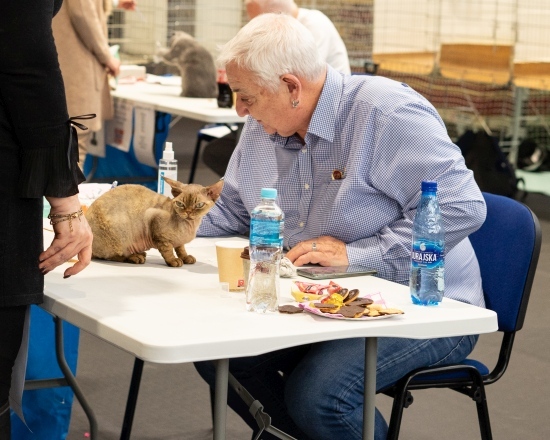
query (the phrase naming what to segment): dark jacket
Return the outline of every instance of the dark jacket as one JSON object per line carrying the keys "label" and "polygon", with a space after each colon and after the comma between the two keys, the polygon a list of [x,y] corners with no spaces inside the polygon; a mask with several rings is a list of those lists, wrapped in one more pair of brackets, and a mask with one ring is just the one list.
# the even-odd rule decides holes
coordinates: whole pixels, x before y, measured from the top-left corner
{"label": "dark jacket", "polygon": [[43,277],[38,268],[38,258],[43,249],[42,218],[43,196],[67,197],[78,193],[78,184],[84,180],[69,142],[71,129],[67,112],[64,88],[51,29],[51,19],[61,5],[60,0],[1,0],[0,5],[0,207],[0,306],[11,306],[38,303],[43,300]]}

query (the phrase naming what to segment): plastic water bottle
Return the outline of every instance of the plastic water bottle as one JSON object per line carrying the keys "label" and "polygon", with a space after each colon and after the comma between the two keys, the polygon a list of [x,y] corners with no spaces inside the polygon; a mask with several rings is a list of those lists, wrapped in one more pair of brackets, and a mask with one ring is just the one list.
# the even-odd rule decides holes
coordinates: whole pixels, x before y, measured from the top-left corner
{"label": "plastic water bottle", "polygon": [[157,192],[166,196],[172,198],[171,187],[169,184],[164,181],[163,177],[167,177],[173,180],[177,180],[178,164],[176,159],[174,159],[174,153],[171,142],[166,142],[162,157],[159,162],[158,175],[158,185]]}
{"label": "plastic water bottle", "polygon": [[421,199],[414,220],[412,232],[412,241],[410,287],[410,291],[413,303],[421,305],[436,305],[441,302],[444,294],[444,268],[445,244],[444,229],[437,197],[437,182],[423,181]]}
{"label": "plastic water bottle", "polygon": [[262,188],[261,193],[261,203],[253,209],[251,213],[249,255],[250,253],[250,268],[246,292],[246,304],[247,310],[262,313],[269,311],[277,311],[279,299],[279,270],[282,253],[284,224],[284,214],[281,209],[276,203],[277,190],[272,188]]}

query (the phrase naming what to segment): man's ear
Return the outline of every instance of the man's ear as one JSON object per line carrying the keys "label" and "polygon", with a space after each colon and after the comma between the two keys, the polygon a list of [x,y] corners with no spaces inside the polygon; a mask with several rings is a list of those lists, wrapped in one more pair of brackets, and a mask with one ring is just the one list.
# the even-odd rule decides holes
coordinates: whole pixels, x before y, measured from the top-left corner
{"label": "man's ear", "polygon": [[301,91],[301,83],[299,79],[295,75],[289,74],[285,74],[283,75],[282,75],[281,79],[286,85],[290,94],[294,97],[293,98],[297,99]]}

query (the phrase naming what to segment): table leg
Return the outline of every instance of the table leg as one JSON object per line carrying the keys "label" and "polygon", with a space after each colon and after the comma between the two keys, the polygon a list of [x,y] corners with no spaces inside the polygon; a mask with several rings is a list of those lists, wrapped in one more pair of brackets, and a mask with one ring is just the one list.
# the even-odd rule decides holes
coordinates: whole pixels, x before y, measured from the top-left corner
{"label": "table leg", "polygon": [[67,382],[70,386],[78,400],[88,419],[90,424],[90,440],[97,440],[98,428],[96,419],[92,409],[86,400],[80,388],[77,383],[75,378],[65,358],[64,352],[63,329],[63,320],[54,315],[56,339],[56,355],[58,364]]}
{"label": "table leg", "polygon": [[229,367],[229,360],[227,359],[216,360],[216,381],[215,386],[214,419],[214,440],[225,440],[226,430],[227,397],[228,393]]}
{"label": "table leg", "polygon": [[365,370],[364,379],[365,383],[364,390],[363,440],[374,440],[375,422],[375,409],[376,387],[377,346],[377,339],[374,337],[367,337],[365,344]]}
{"label": "table leg", "polygon": [[143,360],[135,358],[134,366],[127,401],[126,407],[120,439],[121,440],[129,440],[131,432],[140,385],[144,364]]}

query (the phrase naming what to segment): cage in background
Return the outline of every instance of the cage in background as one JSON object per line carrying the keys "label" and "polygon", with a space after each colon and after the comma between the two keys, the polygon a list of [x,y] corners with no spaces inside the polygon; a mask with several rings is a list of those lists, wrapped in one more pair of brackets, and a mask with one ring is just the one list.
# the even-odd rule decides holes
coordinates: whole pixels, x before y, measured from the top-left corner
{"label": "cage in background", "polygon": [[337,29],[343,40],[347,49],[352,72],[364,72],[365,64],[372,62],[373,34],[373,21],[375,0],[295,0],[299,7],[314,9],[319,10],[329,17]]}
{"label": "cage in background", "polygon": [[450,135],[455,139],[468,129],[481,130],[499,138],[501,147],[509,154],[510,161],[515,165],[525,141],[537,144],[545,150],[550,148],[550,29],[550,0],[466,0],[459,2],[452,0],[375,0],[374,15],[373,59],[379,66],[378,74],[408,83],[433,103],[445,121]]}
{"label": "cage in background", "polygon": [[146,64],[154,60],[159,46],[166,46],[169,39],[175,31],[185,31],[194,37],[215,56],[217,52],[218,45],[223,44],[235,35],[243,23],[242,0],[139,0],[136,11],[115,11],[109,21],[109,42],[120,46],[121,57],[124,63]]}
{"label": "cage in background", "polygon": [[[166,45],[171,35],[176,31],[184,31],[192,35],[215,56],[217,52],[217,47],[231,39],[242,26],[248,21],[242,0],[139,0],[137,11],[129,12],[116,10],[111,17],[109,23],[109,43],[119,45],[123,61],[129,63],[148,63],[154,59],[154,55],[159,45]],[[347,47],[352,70],[363,72],[365,62],[372,60],[373,0],[296,0],[297,4],[302,7],[319,9],[331,19],[340,33]]]}
{"label": "cage in background", "polygon": [[[530,139],[543,146],[550,146],[550,24],[550,0],[466,0],[459,2],[452,0],[295,0],[300,7],[319,9],[332,20],[345,42],[353,72],[364,72],[364,65],[378,64],[378,74],[408,83],[432,102],[443,117],[451,136],[455,138],[468,129],[483,130],[499,138],[504,149],[509,150],[514,163],[521,141]],[[110,43],[121,45],[121,55],[124,62],[143,64],[152,61],[158,45],[165,45],[174,31],[181,30],[190,33],[215,56],[219,45],[229,40],[247,21],[242,0],[140,0],[136,12],[115,12],[110,21]]]}

